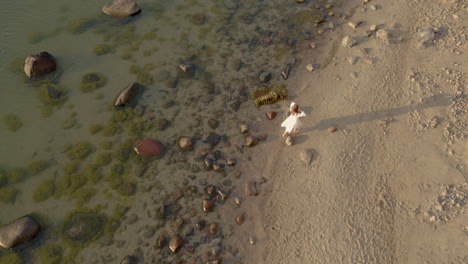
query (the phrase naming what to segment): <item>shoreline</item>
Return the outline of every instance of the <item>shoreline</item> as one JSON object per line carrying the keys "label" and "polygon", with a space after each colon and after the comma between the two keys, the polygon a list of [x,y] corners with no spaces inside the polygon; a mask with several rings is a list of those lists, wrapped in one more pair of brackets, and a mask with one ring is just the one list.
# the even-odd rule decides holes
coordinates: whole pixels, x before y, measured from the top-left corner
{"label": "shoreline", "polygon": [[[466,52],[466,40],[460,40],[465,23],[461,14],[466,7],[460,1],[396,2],[371,1],[356,7],[353,14],[328,35],[333,40],[323,47],[325,40],[317,42],[318,48],[306,50],[287,82],[291,96],[289,101],[295,101],[309,115],[302,119],[303,131],[296,136],[294,146],[287,146],[281,137],[282,129],[279,125],[285,118],[289,102],[281,102],[278,116],[255,127],[258,131],[271,131],[266,142],[252,150],[252,161],[247,173],[249,180],[263,181],[259,197],[244,197],[251,208],[244,208],[248,219],[245,225],[253,232],[241,231],[239,242],[247,256],[244,263],[463,263],[467,258],[464,248],[468,217],[465,209],[468,176],[466,168],[467,146],[463,134],[457,137],[455,119],[466,125],[466,104],[458,104],[460,115],[453,114],[455,97],[466,92],[466,68],[462,58]],[[372,24],[391,34],[378,36],[376,31],[368,38],[363,36]],[[305,149],[314,155],[309,165],[300,159],[300,153]],[[420,31],[431,29],[434,34],[427,43],[422,43]],[[342,39],[348,35],[358,42],[350,48],[342,46]],[[317,64],[319,69],[310,73],[306,68],[308,63]],[[268,106],[261,106],[259,116],[268,111],[278,111]],[[338,127],[337,133],[327,133],[327,127]],[[452,206],[445,201],[450,195],[454,196]],[[248,243],[249,236],[256,239],[255,246]],[[347,22],[362,23],[354,29]]]}

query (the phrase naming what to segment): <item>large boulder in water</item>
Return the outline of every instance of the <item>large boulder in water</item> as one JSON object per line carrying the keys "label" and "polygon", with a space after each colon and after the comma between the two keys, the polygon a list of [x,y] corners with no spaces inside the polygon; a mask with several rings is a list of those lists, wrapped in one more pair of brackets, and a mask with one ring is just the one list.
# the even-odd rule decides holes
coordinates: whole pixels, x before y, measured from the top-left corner
{"label": "large boulder in water", "polygon": [[33,217],[29,216],[25,216],[15,221],[0,228],[0,246],[8,249],[13,247],[17,245],[28,241],[35,237],[40,230],[41,226],[35,221]]}
{"label": "large boulder in water", "polygon": [[106,222],[106,216],[88,212],[75,212],[66,218],[62,228],[63,237],[76,245],[83,245],[90,241],[94,240],[101,235],[104,226]]}
{"label": "large boulder in water", "polygon": [[56,70],[56,62],[53,56],[47,52],[41,52],[41,53],[34,55],[29,56],[25,59],[24,68],[25,73],[28,78],[32,78],[41,77],[52,72]]}
{"label": "large boulder in water", "polygon": [[132,105],[134,97],[138,92],[142,86],[138,83],[135,82],[132,84],[120,91],[114,102],[114,106],[127,106]]}
{"label": "large boulder in water", "polygon": [[142,11],[135,1],[131,0],[113,0],[112,2],[106,5],[102,8],[102,11],[106,14],[115,17],[122,18],[130,16],[136,15]]}
{"label": "large boulder in water", "polygon": [[163,145],[158,141],[150,138],[145,138],[145,139],[137,141],[135,146],[134,149],[136,153],[144,157],[147,157],[158,156],[162,154],[164,149]]}

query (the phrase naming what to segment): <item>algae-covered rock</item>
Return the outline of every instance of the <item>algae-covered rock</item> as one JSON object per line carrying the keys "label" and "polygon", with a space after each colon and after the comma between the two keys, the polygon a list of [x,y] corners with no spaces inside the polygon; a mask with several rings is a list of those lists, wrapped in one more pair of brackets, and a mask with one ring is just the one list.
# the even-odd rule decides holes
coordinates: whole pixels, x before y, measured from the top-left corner
{"label": "algae-covered rock", "polygon": [[71,147],[66,154],[69,159],[74,160],[82,160],[84,159],[90,154],[94,151],[94,149],[93,145],[87,142],[81,142],[76,144]]}
{"label": "algae-covered rock", "polygon": [[91,92],[103,86],[106,82],[106,77],[98,73],[88,73],[82,76],[82,77],[80,89],[82,92],[88,93],[86,92]]}
{"label": "algae-covered rock", "polygon": [[0,264],[22,264],[24,263],[17,253],[9,253],[9,254],[1,256],[0,259]]}
{"label": "algae-covered rock", "polygon": [[40,261],[40,263],[46,264],[60,264],[62,260],[63,256],[63,250],[59,245],[49,244],[39,249],[39,253],[38,257]]}
{"label": "algae-covered rock", "polygon": [[277,86],[267,87],[262,87],[255,90],[253,94],[254,102],[257,107],[262,106],[260,105],[273,104],[282,101],[288,100],[288,93],[286,88],[285,85],[275,85]]}
{"label": "algae-covered rock", "polygon": [[37,160],[30,163],[27,168],[29,175],[33,176],[38,174],[44,170],[49,166],[49,162],[44,160]]}
{"label": "algae-covered rock", "polygon": [[23,125],[22,121],[21,120],[18,116],[12,113],[8,113],[10,114],[6,114],[3,118],[3,121],[5,126],[9,131],[14,132],[18,131]]}
{"label": "algae-covered rock", "polygon": [[41,202],[46,200],[53,195],[53,194],[55,190],[55,182],[52,180],[45,180],[40,184],[39,184],[34,192],[32,197],[34,202]]}
{"label": "algae-covered rock", "polygon": [[84,212],[76,211],[70,213],[65,219],[62,228],[62,232],[63,238],[67,241],[71,242],[74,246],[83,246],[92,241],[100,237],[107,220],[107,216],[91,212]]}
{"label": "algae-covered rock", "polygon": [[0,203],[13,203],[15,200],[18,192],[14,187],[10,186],[5,186],[0,188]]}

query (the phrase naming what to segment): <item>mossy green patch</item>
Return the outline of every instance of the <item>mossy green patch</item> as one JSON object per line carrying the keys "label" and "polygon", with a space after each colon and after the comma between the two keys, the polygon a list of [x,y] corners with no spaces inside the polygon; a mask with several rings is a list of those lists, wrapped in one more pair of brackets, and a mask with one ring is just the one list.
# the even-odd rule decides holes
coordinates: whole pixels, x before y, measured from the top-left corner
{"label": "mossy green patch", "polygon": [[53,195],[53,194],[55,190],[55,183],[54,181],[49,179],[50,180],[45,180],[37,186],[32,196],[34,202],[41,202],[46,200]]}
{"label": "mossy green patch", "polygon": [[68,175],[73,174],[77,172],[78,172],[79,168],[79,163],[75,161],[71,161],[64,165],[62,169],[64,173]]}
{"label": "mossy green patch", "polygon": [[0,190],[0,202],[3,203],[13,203],[15,200],[18,193],[18,192],[14,187],[7,185],[8,186],[1,187]]}
{"label": "mossy green patch", "polygon": [[97,73],[87,73],[82,76],[81,84],[80,86],[80,90],[85,93],[91,92],[105,85],[105,84],[107,80],[105,76],[101,74]]}
{"label": "mossy green patch", "polygon": [[102,153],[98,155],[96,159],[96,163],[95,164],[100,167],[105,166],[111,163],[112,161],[112,154],[108,152],[104,153]]}
{"label": "mossy green patch", "polygon": [[103,229],[107,221],[107,216],[99,213],[88,210],[77,210],[71,212],[66,216],[64,221],[62,225],[62,238],[73,247],[84,247],[93,241],[99,238],[103,233]]}
{"label": "mossy green patch", "polygon": [[78,123],[77,117],[76,119],[77,113],[75,112],[71,112],[69,118],[63,121],[62,126],[65,129],[69,129],[75,127]]}
{"label": "mossy green patch", "polygon": [[81,17],[83,18],[78,18],[71,21],[66,27],[67,31],[68,31],[74,34],[80,34],[84,32],[90,28],[91,27],[95,25],[97,21],[95,19],[88,17]]}
{"label": "mossy green patch", "polygon": [[114,144],[112,141],[105,141],[100,143],[100,147],[104,149],[105,150],[111,150],[113,148]]}
{"label": "mossy green patch", "polygon": [[1,187],[7,184],[8,182],[7,174],[5,170],[0,168],[0,187]]}
{"label": "mossy green patch", "polygon": [[22,121],[21,121],[20,117],[12,113],[11,113],[4,115],[3,120],[4,124],[9,131],[14,132],[18,131],[23,125]]}
{"label": "mossy green patch", "polygon": [[119,134],[123,132],[122,128],[121,127],[118,123],[112,122],[108,122],[107,126],[103,129],[103,135],[107,137],[111,137]]}
{"label": "mossy green patch", "polygon": [[131,142],[123,142],[125,143],[120,144],[115,150],[113,154],[113,158],[118,161],[124,163],[122,162],[126,162],[130,157],[133,152],[133,146]]}
{"label": "mossy green patch", "polygon": [[86,158],[89,155],[94,152],[94,148],[92,144],[88,142],[79,142],[79,143],[72,145],[71,149],[67,151],[66,156],[71,160],[82,160]]}
{"label": "mossy green patch", "polygon": [[28,165],[27,170],[29,174],[29,175],[34,176],[38,174],[49,167],[49,162],[45,160],[35,160],[37,161],[33,161]]}
{"label": "mossy green patch", "polygon": [[104,127],[100,124],[90,124],[88,128],[90,133],[93,135],[99,133]]}
{"label": "mossy green patch", "polygon": [[38,258],[41,264],[59,264],[62,262],[63,254],[63,249],[59,245],[53,244],[49,244],[40,248],[38,254]]}
{"label": "mossy green patch", "polygon": [[73,193],[72,198],[76,201],[76,205],[79,207],[80,207],[87,203],[91,198],[95,196],[97,192],[95,188],[91,187],[84,187],[77,190]]}
{"label": "mossy green patch", "polygon": [[0,264],[22,264],[24,263],[20,257],[17,253],[7,253],[9,254],[0,257]]}
{"label": "mossy green patch", "polygon": [[89,165],[83,170],[83,174],[87,176],[88,181],[94,184],[99,182],[102,178],[103,177],[103,173],[100,165],[92,164],[90,165]]}
{"label": "mossy green patch", "polygon": [[38,32],[29,32],[27,36],[27,42],[30,44],[36,44],[42,41],[45,37],[45,35]]}
{"label": "mossy green patch", "polygon": [[109,53],[113,52],[113,47],[111,45],[107,44],[97,44],[93,50],[94,54],[96,54],[98,56],[104,55]]}
{"label": "mossy green patch", "polygon": [[26,178],[27,174],[26,170],[22,168],[14,168],[10,170],[7,177],[8,177],[8,183],[11,184],[19,183],[20,182]]}

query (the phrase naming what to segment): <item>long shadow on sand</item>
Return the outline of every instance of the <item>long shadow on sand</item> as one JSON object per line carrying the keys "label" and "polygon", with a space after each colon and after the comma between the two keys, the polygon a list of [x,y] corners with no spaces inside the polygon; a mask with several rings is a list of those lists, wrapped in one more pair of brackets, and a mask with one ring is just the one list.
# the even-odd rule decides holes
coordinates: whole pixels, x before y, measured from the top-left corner
{"label": "long shadow on sand", "polygon": [[382,110],[351,115],[340,117],[324,119],[319,122],[314,126],[301,129],[301,133],[308,131],[317,130],[322,130],[326,129],[330,127],[336,127],[342,129],[349,125],[377,120],[380,120],[405,114],[417,110],[421,110],[427,108],[446,106],[450,104],[450,95],[446,94],[440,94],[434,96],[423,98],[423,103],[395,108],[391,109]]}

